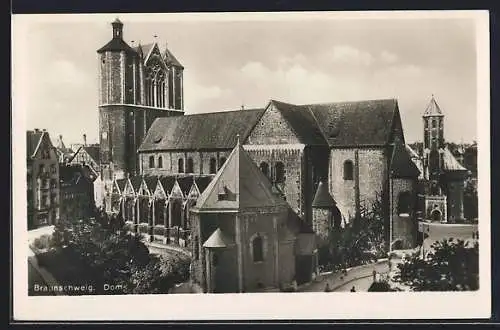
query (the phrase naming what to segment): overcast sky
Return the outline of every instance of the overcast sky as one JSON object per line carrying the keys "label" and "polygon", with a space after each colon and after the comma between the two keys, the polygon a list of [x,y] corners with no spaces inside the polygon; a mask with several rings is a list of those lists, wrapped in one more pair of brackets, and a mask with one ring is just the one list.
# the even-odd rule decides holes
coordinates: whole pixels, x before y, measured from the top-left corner
{"label": "overcast sky", "polygon": [[[264,20],[227,16],[221,22],[214,18],[197,20],[184,20],[184,16],[128,16],[121,13],[120,18],[124,24],[124,38],[131,46],[131,41],[146,43],[154,41],[155,34],[162,49],[168,41],[168,47],[185,67],[184,86],[186,114],[239,109],[243,103],[247,108],[264,107],[270,98],[293,103],[311,103],[390,98],[398,98],[406,138],[408,142],[422,139],[422,114],[433,93],[445,116],[445,139],[456,142],[476,140],[476,53],[474,21],[470,19],[328,19],[328,15],[301,19],[278,19],[271,15]],[[23,90],[13,97],[22,97],[22,106],[26,114],[26,129],[46,128],[54,140],[61,133],[66,143],[79,143],[84,132],[91,143],[98,139],[97,74],[98,63],[96,50],[109,41],[112,35],[111,22],[117,15],[79,15],[47,19],[24,19],[22,24],[14,25],[14,41],[22,52],[14,54],[14,67],[23,68],[14,77],[23,81]]]}

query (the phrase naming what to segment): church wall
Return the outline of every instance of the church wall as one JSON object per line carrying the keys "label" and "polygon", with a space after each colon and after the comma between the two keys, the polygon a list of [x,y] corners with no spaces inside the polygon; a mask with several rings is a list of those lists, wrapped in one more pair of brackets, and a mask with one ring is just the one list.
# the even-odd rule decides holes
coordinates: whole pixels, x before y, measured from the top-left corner
{"label": "church wall", "polygon": [[102,77],[106,82],[104,83],[110,87],[109,91],[108,98],[104,100],[104,104],[123,103],[122,100],[122,54],[115,52],[106,52],[106,61],[108,68],[108,74]]}
{"label": "church wall", "polygon": [[[178,169],[178,161],[182,158],[184,162],[184,171],[183,173],[187,171],[188,158],[192,158],[193,162],[193,174],[210,174],[210,159],[214,157],[217,161],[217,170],[223,165],[222,162],[223,158],[227,159],[232,150],[210,151],[206,152],[202,151],[195,151],[191,150],[189,151],[175,151],[141,152],[139,155],[139,160],[141,164],[142,174],[155,175],[166,175],[179,174]],[[155,168],[149,168],[149,157],[153,154],[155,161]],[[162,158],[163,166],[158,169],[158,160],[161,155]]]}
{"label": "church wall", "polygon": [[[417,227],[418,227],[414,206],[416,205],[416,190],[415,181],[411,179],[401,179],[392,179],[392,201],[391,205],[392,221],[392,228],[391,243],[397,240],[401,240],[403,249],[415,248],[416,244]],[[411,203],[412,207],[410,213],[407,215],[398,213],[398,198],[401,192],[410,192],[411,196]]]}
{"label": "church wall", "polygon": [[293,210],[304,210],[301,198],[303,186],[302,181],[303,152],[298,149],[279,150],[275,149],[270,149],[268,150],[247,150],[255,164],[259,167],[262,162],[266,162],[269,166],[269,172],[271,183],[275,175],[275,170],[277,162],[281,162],[284,164],[285,172],[285,180],[283,185],[279,185],[280,189],[282,189],[287,201]]}
{"label": "church wall", "polygon": [[[329,177],[330,191],[344,217],[349,218],[354,217],[356,209],[356,194],[359,193],[359,201],[361,206],[365,206],[369,209],[378,196],[383,193],[387,175],[387,163],[383,149],[358,149],[350,148],[348,149],[332,149],[330,153]],[[348,160],[352,161],[353,165],[353,180],[344,180],[344,162]],[[359,153],[356,162],[356,151]],[[359,173],[359,178],[357,178],[357,173]]]}
{"label": "church wall", "polygon": [[[275,255],[276,253],[274,241],[278,239],[274,229],[273,220],[274,214],[264,213],[241,215],[242,231],[243,272],[244,274],[243,284],[245,292],[254,292],[259,290],[258,286],[260,282],[264,287],[274,287],[278,286],[275,279],[277,269],[275,267]],[[264,260],[261,262],[254,262],[252,251],[252,238],[256,233],[260,233],[263,237],[264,247]]]}

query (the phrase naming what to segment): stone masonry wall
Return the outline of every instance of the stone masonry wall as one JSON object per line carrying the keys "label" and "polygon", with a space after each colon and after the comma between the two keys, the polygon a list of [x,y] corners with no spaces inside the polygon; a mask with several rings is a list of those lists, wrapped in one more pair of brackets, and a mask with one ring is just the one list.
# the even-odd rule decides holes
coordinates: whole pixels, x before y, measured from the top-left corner
{"label": "stone masonry wall", "polygon": [[[381,195],[384,189],[384,185],[387,181],[387,163],[382,149],[332,149],[330,154],[329,175],[329,185],[330,191],[344,217],[348,218],[355,216],[356,198],[356,180],[358,180],[359,190],[359,201],[361,206],[371,207],[372,203],[376,200],[377,196]],[[354,166],[353,176],[353,180],[344,180],[344,162],[348,160],[352,161]],[[358,163],[356,163],[355,151],[358,150]],[[356,173],[359,173],[359,178],[356,178]]]}
{"label": "stone masonry wall", "polygon": [[391,205],[392,221],[392,228],[391,243],[401,239],[402,247],[404,249],[408,249],[416,247],[417,222],[415,214],[415,210],[411,207],[411,212],[407,215],[402,215],[398,214],[398,198],[400,193],[405,192],[411,192],[411,205],[415,205],[416,201],[416,189],[415,182],[410,179],[392,179],[392,201]]}

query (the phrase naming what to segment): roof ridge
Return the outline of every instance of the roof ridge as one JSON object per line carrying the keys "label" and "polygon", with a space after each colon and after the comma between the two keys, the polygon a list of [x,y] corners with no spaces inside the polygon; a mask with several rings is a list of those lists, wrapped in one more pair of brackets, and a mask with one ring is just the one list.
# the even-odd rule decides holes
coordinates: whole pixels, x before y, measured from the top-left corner
{"label": "roof ridge", "polygon": [[295,105],[298,106],[311,106],[328,105],[337,104],[335,105],[345,104],[360,103],[377,102],[392,101],[396,101],[397,103],[397,98],[382,98],[378,99],[371,99],[363,100],[349,101],[329,102],[324,102],[314,103]]}

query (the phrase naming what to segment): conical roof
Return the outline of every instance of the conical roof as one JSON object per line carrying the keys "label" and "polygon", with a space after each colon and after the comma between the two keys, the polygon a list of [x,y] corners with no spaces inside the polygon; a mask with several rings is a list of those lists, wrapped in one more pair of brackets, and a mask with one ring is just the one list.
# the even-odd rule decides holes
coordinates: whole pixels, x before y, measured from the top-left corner
{"label": "conical roof", "polygon": [[420,171],[412,160],[410,155],[407,149],[400,139],[396,139],[394,143],[394,148],[391,160],[391,172],[393,177],[404,178],[415,178],[420,175]]}
{"label": "conical roof", "polygon": [[286,201],[272,192],[272,187],[270,182],[253,161],[249,155],[241,146],[238,142],[226,161],[214,178],[203,192],[197,202],[195,209],[202,211],[233,210],[235,211],[252,208],[257,208],[281,206],[289,207]]}
{"label": "conical roof", "polygon": [[223,234],[220,228],[217,228],[208,239],[207,239],[203,245],[203,247],[208,248],[223,248],[228,246],[232,244],[233,242]]}
{"label": "conical roof", "polygon": [[319,208],[331,208],[336,205],[336,203],[330,193],[327,184],[326,184],[322,181],[321,181],[318,186],[314,199],[312,203],[312,207]]}
{"label": "conical roof", "polygon": [[436,116],[443,116],[443,114],[433,95],[425,111],[423,116],[425,117]]}

